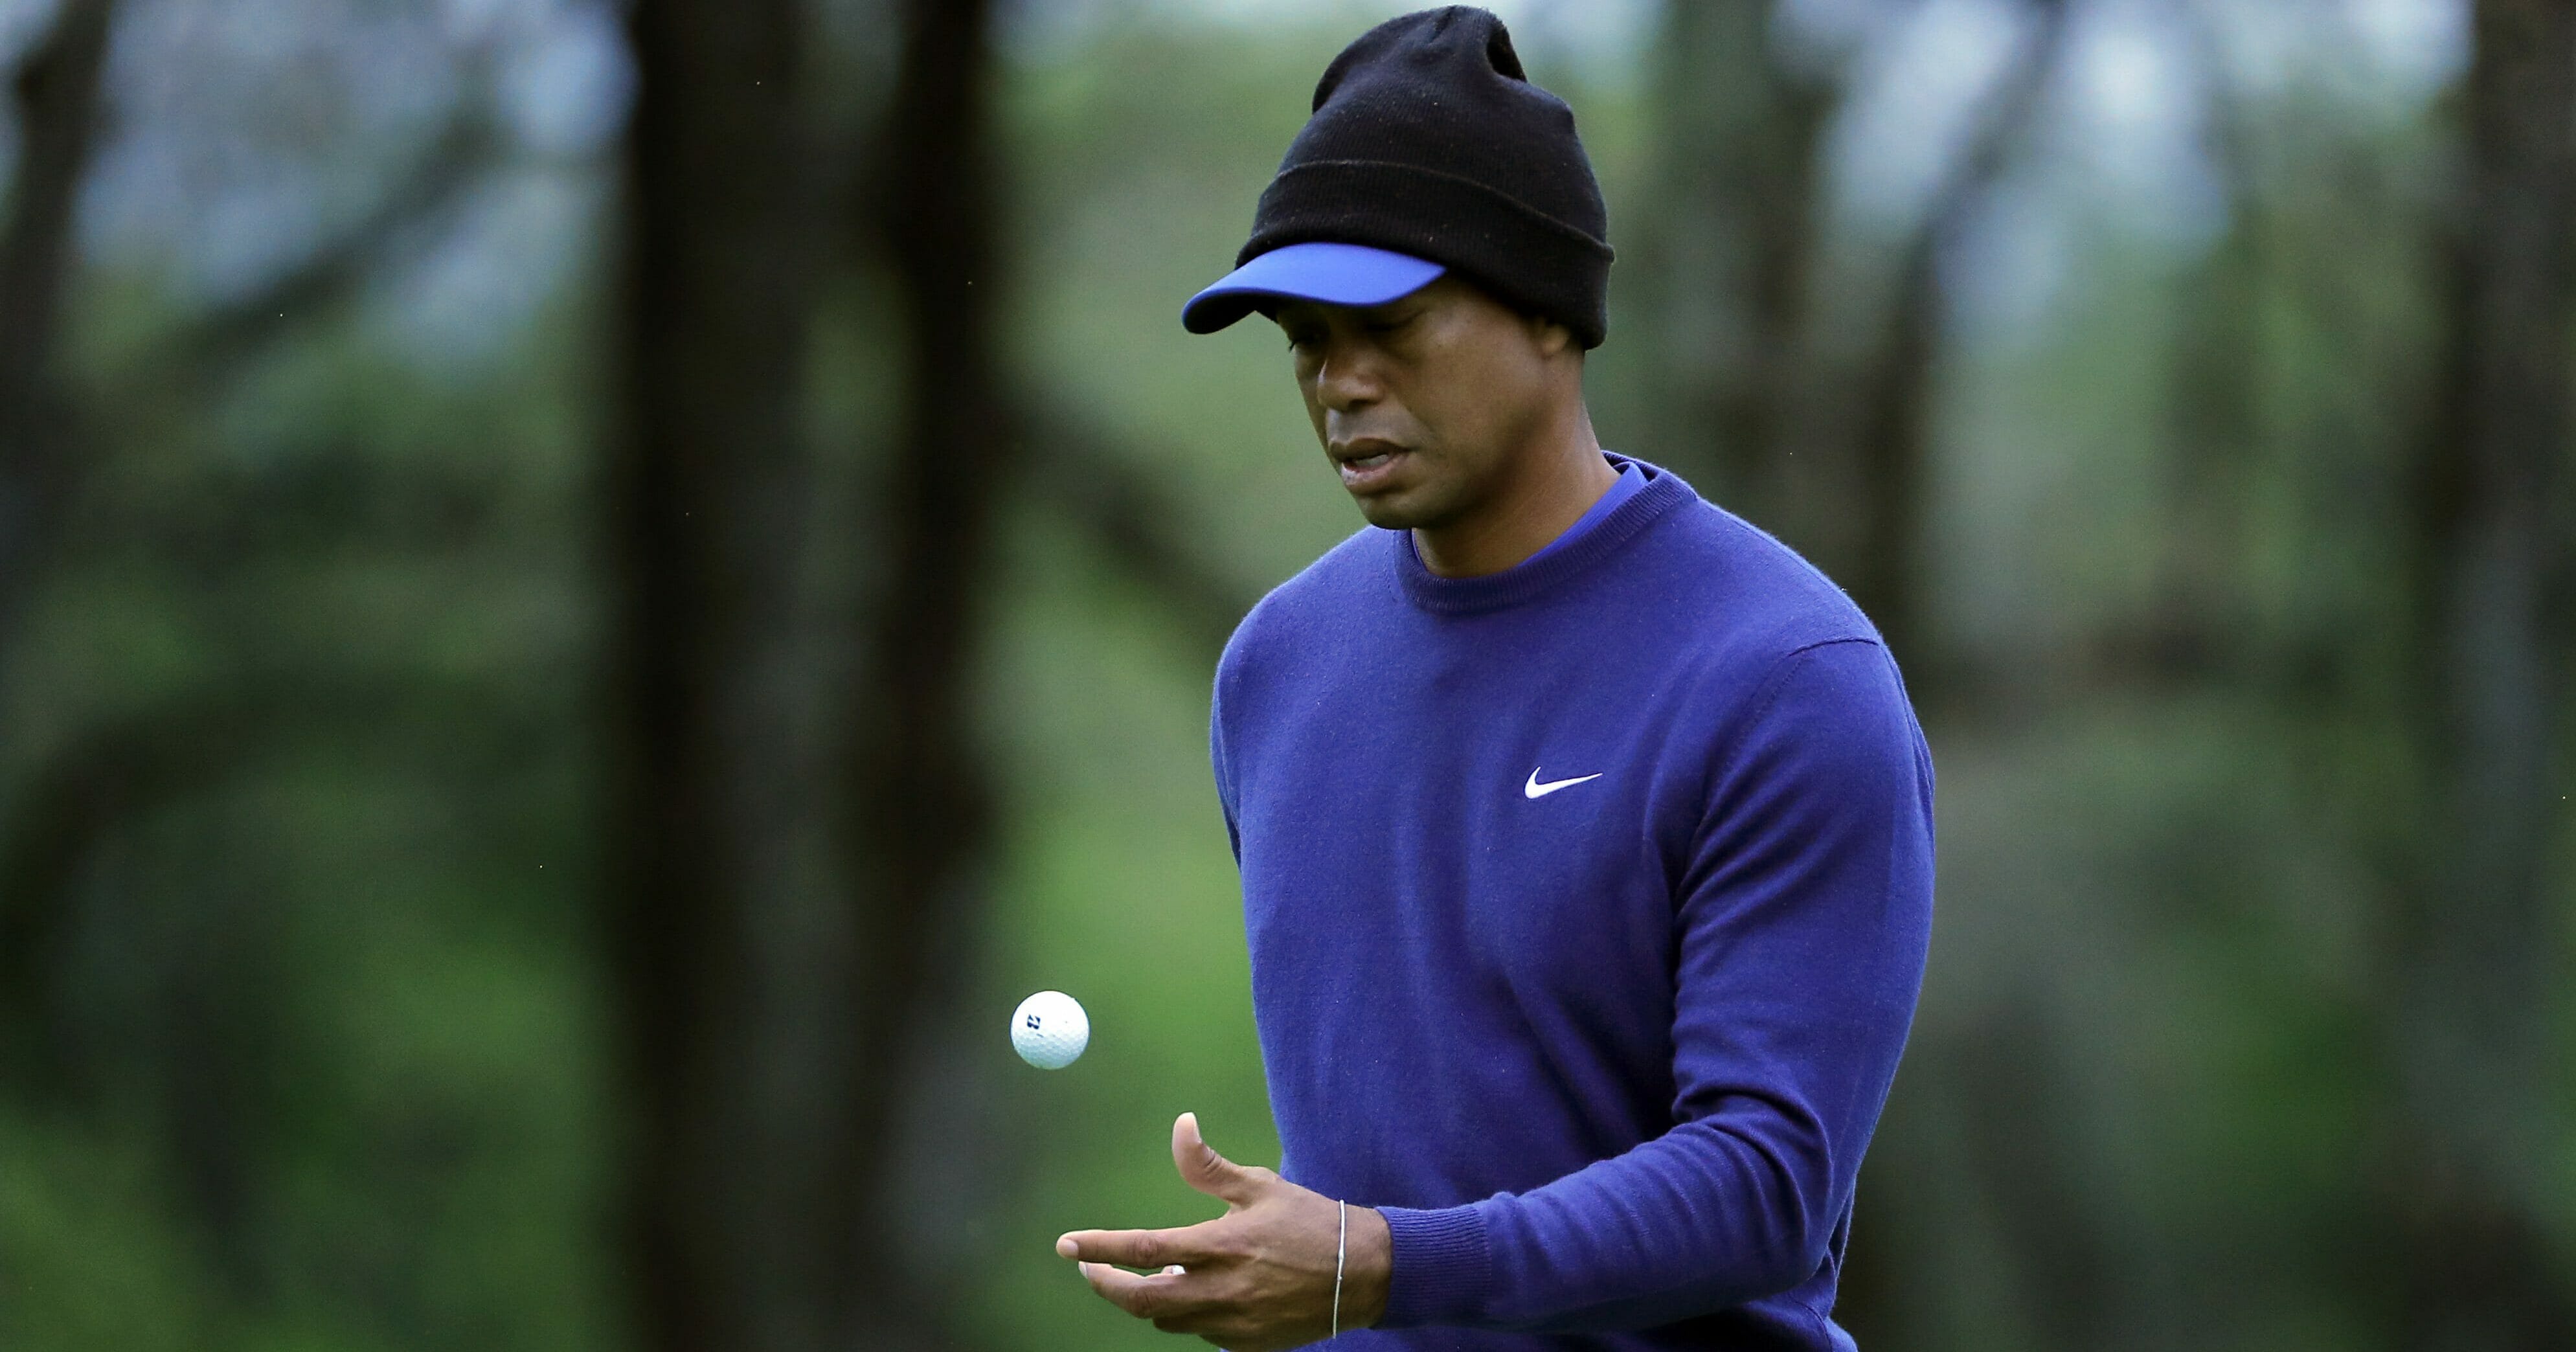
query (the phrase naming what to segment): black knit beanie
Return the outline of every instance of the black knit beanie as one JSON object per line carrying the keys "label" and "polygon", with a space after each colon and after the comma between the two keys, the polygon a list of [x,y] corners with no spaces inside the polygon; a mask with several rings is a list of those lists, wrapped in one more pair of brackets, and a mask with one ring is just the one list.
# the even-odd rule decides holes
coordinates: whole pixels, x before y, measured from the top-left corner
{"label": "black knit beanie", "polygon": [[1566,103],[1527,80],[1502,20],[1484,9],[1453,5],[1389,19],[1355,40],[1328,66],[1314,92],[1312,117],[1292,143],[1257,208],[1251,237],[1237,256],[1237,266],[1273,249],[1314,240],[1390,249],[1447,266],[1514,307],[1565,324],[1587,350],[1604,341],[1609,264],[1606,208]]}

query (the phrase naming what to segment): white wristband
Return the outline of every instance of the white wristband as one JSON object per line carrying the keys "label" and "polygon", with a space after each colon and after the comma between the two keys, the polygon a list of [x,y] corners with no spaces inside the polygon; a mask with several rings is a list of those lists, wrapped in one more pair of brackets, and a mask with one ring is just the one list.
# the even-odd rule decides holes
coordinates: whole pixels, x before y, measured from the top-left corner
{"label": "white wristband", "polygon": [[1338,1338],[1338,1321],[1346,1253],[1347,1225],[1346,1203],[1337,1202],[1337,1212],[1340,1218],[1340,1236],[1337,1242],[1337,1255],[1332,1317],[1332,1336]]}

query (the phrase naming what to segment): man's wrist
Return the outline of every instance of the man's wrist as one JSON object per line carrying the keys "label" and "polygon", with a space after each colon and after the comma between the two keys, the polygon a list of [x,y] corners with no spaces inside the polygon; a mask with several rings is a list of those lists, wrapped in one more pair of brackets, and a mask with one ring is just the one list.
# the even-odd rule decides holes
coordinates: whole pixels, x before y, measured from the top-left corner
{"label": "man's wrist", "polygon": [[1340,1326],[1345,1329],[1372,1327],[1384,1315],[1391,1286],[1392,1246],[1391,1231],[1385,1219],[1376,1209],[1352,1205],[1347,1210],[1348,1226]]}

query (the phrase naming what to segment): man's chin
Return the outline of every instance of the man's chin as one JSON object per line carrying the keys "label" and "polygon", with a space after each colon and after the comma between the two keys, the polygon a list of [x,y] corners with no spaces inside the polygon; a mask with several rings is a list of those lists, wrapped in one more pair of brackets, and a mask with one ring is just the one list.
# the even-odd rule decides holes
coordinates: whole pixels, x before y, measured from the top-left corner
{"label": "man's chin", "polygon": [[1392,530],[1420,529],[1433,514],[1420,510],[1414,493],[1399,490],[1366,495],[1352,495],[1364,519],[1372,526]]}
{"label": "man's chin", "polygon": [[1436,490],[1438,485],[1415,483],[1390,487],[1374,493],[1351,495],[1363,516],[1373,526],[1393,530],[1433,528],[1448,517],[1447,504]]}

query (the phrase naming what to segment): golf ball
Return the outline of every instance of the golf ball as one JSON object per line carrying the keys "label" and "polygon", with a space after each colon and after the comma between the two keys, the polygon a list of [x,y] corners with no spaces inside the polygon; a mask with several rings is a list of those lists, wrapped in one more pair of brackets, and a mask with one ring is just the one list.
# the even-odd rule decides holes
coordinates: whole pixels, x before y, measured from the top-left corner
{"label": "golf ball", "polygon": [[1042,1069],[1059,1069],[1079,1058],[1087,1046],[1089,1027],[1087,1016],[1081,1005],[1067,994],[1052,990],[1039,992],[1026,998],[1013,1013],[1010,1032],[1015,1050],[1027,1063]]}

